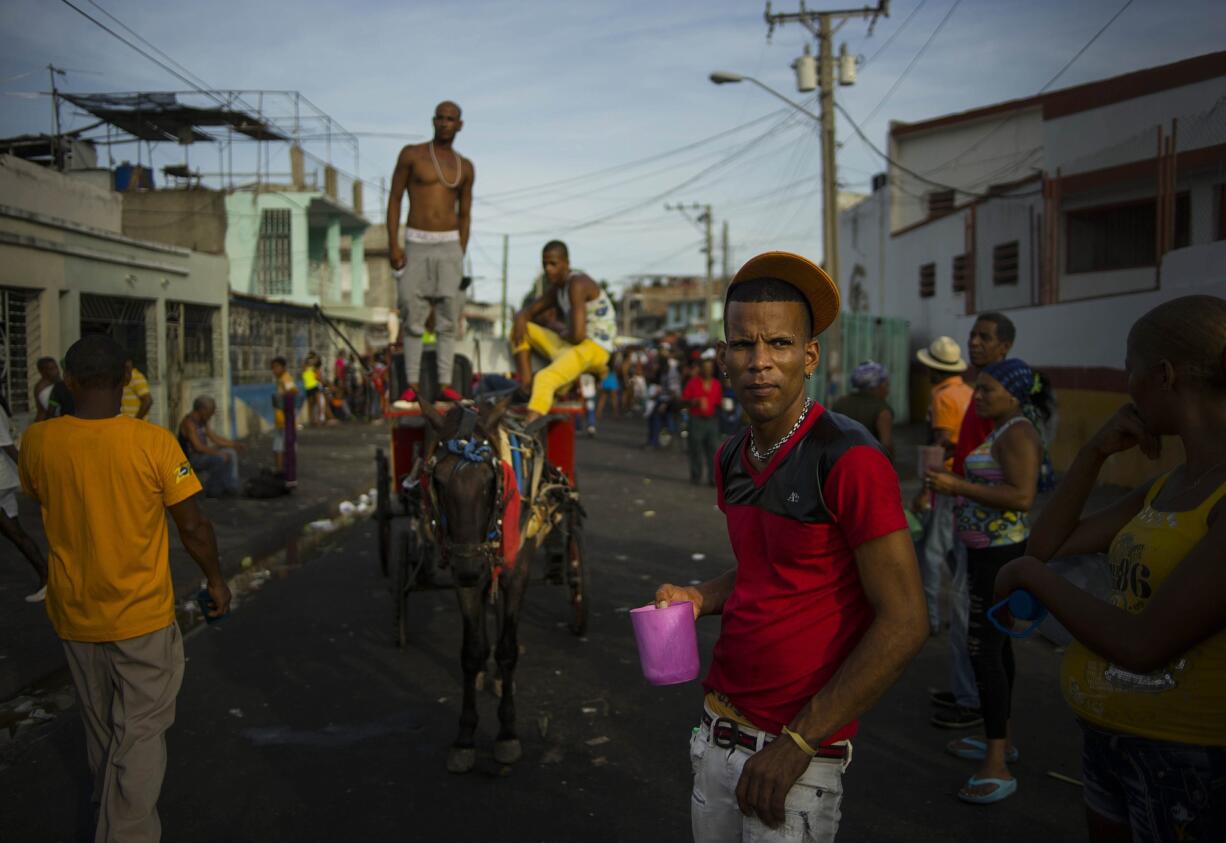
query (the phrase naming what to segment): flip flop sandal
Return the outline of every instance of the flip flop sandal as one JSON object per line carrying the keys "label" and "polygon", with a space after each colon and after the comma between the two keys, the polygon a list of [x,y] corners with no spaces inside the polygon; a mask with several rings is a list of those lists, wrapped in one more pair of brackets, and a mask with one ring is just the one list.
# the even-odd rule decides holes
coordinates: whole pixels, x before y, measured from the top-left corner
{"label": "flip flop sandal", "polygon": [[[986,756],[986,742],[982,739],[971,737],[967,737],[946,746],[946,751],[956,757],[967,760],[984,760]],[[1016,763],[1019,758],[1019,752],[1016,746],[1007,750],[1005,757],[1006,763]],[[965,745],[963,747],[955,748],[959,744]]]}
{"label": "flip flop sandal", "polygon": [[996,789],[988,793],[976,795],[964,793],[960,790],[957,795],[958,799],[964,802],[972,804],[989,804],[1001,801],[1014,794],[1017,790],[1017,779],[981,778],[973,776],[968,779],[966,787],[973,787],[991,784],[996,785]]}

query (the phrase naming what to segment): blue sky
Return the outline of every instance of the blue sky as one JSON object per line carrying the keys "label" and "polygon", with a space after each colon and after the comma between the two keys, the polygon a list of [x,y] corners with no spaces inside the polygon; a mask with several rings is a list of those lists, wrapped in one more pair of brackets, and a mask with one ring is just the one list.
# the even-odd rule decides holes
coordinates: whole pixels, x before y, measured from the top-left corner
{"label": "blue sky", "polygon": [[[282,2],[94,0],[215,88],[299,90],[351,131],[425,136],[434,104],[445,97],[461,103],[466,123],[456,145],[478,168],[472,256],[479,298],[497,296],[502,232],[511,232],[511,286],[518,299],[536,273],[540,245],[555,234],[570,242],[574,264],[614,283],[637,272],[702,273],[698,229],[663,202],[711,202],[717,224],[730,224],[734,264],[766,248],[789,248],[820,260],[819,153],[815,125],[778,110],[781,104],[753,86],[713,86],[706,75],[717,68],[752,75],[796,98],[791,66],[809,35],[795,24],[777,30],[768,44],[761,0],[622,0],[466,2]],[[882,148],[889,120],[917,120],[1035,93],[1120,7],[1124,0],[963,0],[866,130]],[[47,62],[73,70],[60,85],[70,91],[176,90],[184,84],[55,0],[5,0],[0,9],[0,134],[49,130],[50,99],[30,93],[47,90]],[[1058,88],[1213,51],[1226,42],[1226,13],[1220,0],[1135,0],[1109,30],[1059,79]],[[866,22],[849,21],[836,38],[865,59],[856,86],[838,89],[838,100],[859,120],[871,111],[958,0],[897,0],[870,38]],[[848,190],[867,190],[869,177],[884,166],[839,119],[839,178]],[[689,144],[759,117],[766,121],[680,154],[543,191],[526,188],[611,167]],[[401,141],[365,135],[360,139],[360,173],[375,182],[389,174]],[[155,164],[181,160],[181,151],[166,145]],[[283,148],[274,155],[273,170],[288,170]],[[811,0],[810,8],[842,8],[844,4]],[[105,21],[90,0],[72,1]],[[775,11],[792,10],[794,3],[778,0]],[[338,155],[337,164],[351,170],[355,163]],[[609,215],[608,222],[573,228]]]}

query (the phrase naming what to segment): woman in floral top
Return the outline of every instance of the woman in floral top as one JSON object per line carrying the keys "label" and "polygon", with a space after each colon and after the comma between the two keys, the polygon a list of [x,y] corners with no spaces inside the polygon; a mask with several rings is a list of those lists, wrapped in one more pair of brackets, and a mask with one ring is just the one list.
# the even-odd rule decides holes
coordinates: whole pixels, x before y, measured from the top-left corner
{"label": "woman in floral top", "polygon": [[956,756],[980,761],[980,768],[959,792],[959,798],[972,803],[997,802],[1016,792],[1017,784],[1006,764],[1017,757],[1017,750],[1010,745],[1009,724],[1014,662],[1009,638],[991,625],[986,614],[993,603],[995,575],[1006,564],[1024,553],[1029,531],[1028,513],[1036,496],[1041,467],[1045,461],[1042,439],[1029,416],[1046,413],[1051,400],[1041,381],[1024,361],[1012,358],[985,367],[978,376],[973,398],[977,414],[996,423],[992,434],[966,458],[964,479],[941,469],[929,470],[925,485],[937,493],[957,496],[955,515],[957,536],[967,547],[970,590],[969,649],[984,716],[985,738],[966,738],[952,742],[947,749]]}

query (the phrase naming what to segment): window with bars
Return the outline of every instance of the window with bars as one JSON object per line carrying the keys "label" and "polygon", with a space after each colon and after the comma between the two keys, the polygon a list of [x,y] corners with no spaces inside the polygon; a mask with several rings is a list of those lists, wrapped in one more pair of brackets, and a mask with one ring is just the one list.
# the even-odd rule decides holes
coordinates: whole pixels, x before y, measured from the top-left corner
{"label": "window with bars", "polygon": [[955,207],[955,191],[950,189],[943,190],[931,191],[927,193],[927,206],[929,216],[937,216],[949,213],[953,211]]}
{"label": "window with bars", "polygon": [[106,334],[121,345],[132,357],[134,366],[148,375],[150,358],[149,347],[156,338],[146,331],[146,315],[153,303],[142,299],[82,294],[80,298],[82,336],[90,334]]}
{"label": "window with bars", "polygon": [[266,209],[262,211],[254,271],[255,275],[255,292],[266,295],[292,294],[292,260],[291,211],[287,209]]}
{"label": "window with bars", "polygon": [[967,255],[963,254],[954,257],[952,261],[952,292],[957,293],[964,292],[967,284]]}
{"label": "window with bars", "polygon": [[220,339],[217,333],[217,320],[218,308],[203,305],[167,303],[166,316],[170,336],[176,343],[182,334],[182,375],[188,378],[210,378],[216,375],[218,363],[216,353]]}
{"label": "window with bars", "polygon": [[29,374],[29,345],[30,305],[36,300],[37,292],[0,288],[0,397],[14,415],[28,413],[31,409]]}
{"label": "window with bars", "polygon": [[919,270],[919,290],[921,298],[934,297],[936,289],[936,263],[929,263],[921,266]]}
{"label": "window with bars", "polygon": [[[1071,211],[1067,213],[1066,272],[1071,273],[1092,272],[1155,266],[1156,251],[1156,201],[1151,198],[1139,201]],[[1176,194],[1173,249],[1185,247],[1190,243],[1190,206],[1189,193]]]}
{"label": "window with bars", "polygon": [[996,245],[993,249],[993,261],[992,265],[993,277],[993,284],[998,286],[1017,285],[1019,280],[1019,241],[1015,240]]}

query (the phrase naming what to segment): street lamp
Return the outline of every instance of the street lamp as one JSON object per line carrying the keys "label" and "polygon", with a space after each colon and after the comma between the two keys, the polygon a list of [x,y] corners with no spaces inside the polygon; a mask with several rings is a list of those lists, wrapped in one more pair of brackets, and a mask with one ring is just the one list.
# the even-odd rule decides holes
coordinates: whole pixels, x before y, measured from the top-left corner
{"label": "street lamp", "polygon": [[747,81],[753,84],[786,103],[794,109],[804,114],[820,124],[822,118],[756,78],[725,71],[716,71],[709,75],[710,81],[716,85],[731,84]]}
{"label": "street lamp", "polygon": [[[756,78],[726,71],[715,71],[709,77],[712,83],[719,85],[748,81],[805,115],[819,124],[823,163],[822,171],[823,185],[823,231],[822,246],[824,267],[837,288],[839,284],[837,216],[837,199],[834,148],[834,130],[832,84],[827,84],[830,74],[823,72],[822,112],[824,119]],[[827,363],[832,373],[840,371],[843,345],[840,325],[836,323],[829,338],[830,352]],[[802,91],[811,90],[808,84],[808,65],[803,57],[796,65],[798,85]]]}

